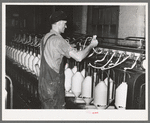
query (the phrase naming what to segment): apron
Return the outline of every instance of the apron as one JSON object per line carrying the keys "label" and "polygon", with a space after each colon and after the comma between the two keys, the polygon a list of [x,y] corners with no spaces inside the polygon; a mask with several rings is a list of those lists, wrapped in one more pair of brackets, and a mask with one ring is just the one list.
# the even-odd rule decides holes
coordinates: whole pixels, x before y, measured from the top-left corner
{"label": "apron", "polygon": [[44,41],[41,42],[41,48],[42,54],[41,59],[40,72],[39,81],[38,90],[39,94],[39,98],[41,102],[41,108],[44,109],[64,109],[65,107],[65,96],[64,79],[65,81],[64,69],[63,58],[60,66],[60,70],[59,73],[55,72],[47,63],[44,56],[44,52],[46,44],[49,38],[55,35],[56,34],[53,34],[49,36],[44,45]]}

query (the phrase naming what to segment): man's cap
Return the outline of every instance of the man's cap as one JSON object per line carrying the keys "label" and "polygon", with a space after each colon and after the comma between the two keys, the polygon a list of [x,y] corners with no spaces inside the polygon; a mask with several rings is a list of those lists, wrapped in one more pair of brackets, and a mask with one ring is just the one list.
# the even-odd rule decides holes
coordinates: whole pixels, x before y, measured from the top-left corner
{"label": "man's cap", "polygon": [[50,17],[50,20],[51,24],[55,24],[54,23],[59,21],[62,20],[67,20],[67,15],[62,11],[56,11],[53,13],[52,14]]}

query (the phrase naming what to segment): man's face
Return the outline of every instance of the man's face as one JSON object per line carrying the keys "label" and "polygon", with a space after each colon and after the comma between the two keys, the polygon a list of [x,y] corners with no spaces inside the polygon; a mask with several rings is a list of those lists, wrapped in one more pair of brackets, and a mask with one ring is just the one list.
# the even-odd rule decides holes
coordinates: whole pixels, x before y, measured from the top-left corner
{"label": "man's face", "polygon": [[64,33],[64,32],[67,27],[66,23],[67,25],[67,21],[62,20],[58,22],[58,26],[59,30],[60,33]]}

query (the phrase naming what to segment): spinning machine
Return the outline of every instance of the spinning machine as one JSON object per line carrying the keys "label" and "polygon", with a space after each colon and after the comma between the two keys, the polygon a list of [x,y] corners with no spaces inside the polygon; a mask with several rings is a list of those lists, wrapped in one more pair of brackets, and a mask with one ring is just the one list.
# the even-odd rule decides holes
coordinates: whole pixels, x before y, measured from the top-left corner
{"label": "spinning machine", "polygon": [[[65,37],[66,41],[72,45],[74,45],[77,50],[81,50],[85,48],[91,42],[92,38],[96,38],[99,43],[97,47],[93,48],[86,58],[82,62],[77,62],[71,58],[70,59],[64,58],[65,62],[64,66],[65,68],[65,82],[64,86],[66,91],[66,107],[71,109],[72,108],[82,108],[87,109],[89,108],[105,110],[114,109],[114,110],[137,109],[145,109],[145,76],[146,66],[145,43],[145,38],[143,37],[112,38],[104,37],[99,37],[95,36],[74,34],[70,37]],[[24,34],[16,34],[13,40],[7,43],[6,44],[6,74],[9,75],[12,80],[14,89],[26,104],[23,108],[31,108],[36,109],[40,108],[40,103],[38,95],[38,81],[40,62],[40,42],[43,36],[44,35]],[[70,102],[72,104],[70,107]],[[69,99],[73,98],[73,100]]]}

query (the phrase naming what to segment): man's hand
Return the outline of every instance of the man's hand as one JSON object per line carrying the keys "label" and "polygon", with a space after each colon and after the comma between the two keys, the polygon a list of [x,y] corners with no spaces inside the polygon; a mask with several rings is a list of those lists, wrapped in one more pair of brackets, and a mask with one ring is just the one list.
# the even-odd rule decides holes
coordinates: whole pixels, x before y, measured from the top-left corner
{"label": "man's hand", "polygon": [[98,40],[95,38],[98,36],[94,35],[92,40],[90,44],[92,47],[96,47],[98,44]]}

